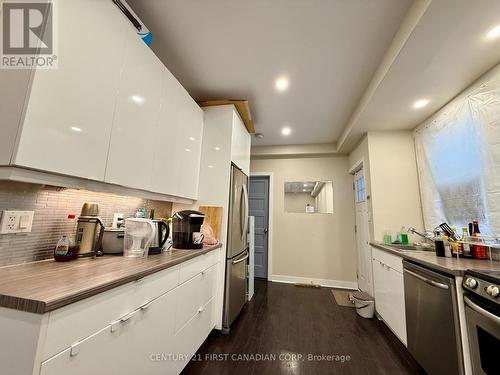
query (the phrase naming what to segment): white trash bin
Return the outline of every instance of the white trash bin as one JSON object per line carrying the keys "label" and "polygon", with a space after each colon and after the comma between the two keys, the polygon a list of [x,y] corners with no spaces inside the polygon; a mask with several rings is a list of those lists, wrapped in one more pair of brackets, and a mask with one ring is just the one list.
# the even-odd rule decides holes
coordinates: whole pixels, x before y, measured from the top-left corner
{"label": "white trash bin", "polygon": [[354,303],[356,308],[356,312],[362,317],[367,318],[373,318],[374,314],[374,298],[368,294],[364,292],[360,291],[356,291],[349,296]]}

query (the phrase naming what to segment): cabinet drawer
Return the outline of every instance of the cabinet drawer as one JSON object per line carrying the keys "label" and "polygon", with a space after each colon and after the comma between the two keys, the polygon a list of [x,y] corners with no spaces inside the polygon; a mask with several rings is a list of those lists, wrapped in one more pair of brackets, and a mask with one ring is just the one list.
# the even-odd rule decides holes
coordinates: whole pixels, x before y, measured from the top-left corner
{"label": "cabinet drawer", "polygon": [[213,266],[203,271],[180,286],[176,289],[177,295],[177,303],[175,329],[175,333],[182,329],[184,325],[196,315],[203,311],[203,306],[214,297],[215,279],[215,272],[216,266]]}
{"label": "cabinet drawer", "polygon": [[390,267],[398,272],[402,274],[403,273],[403,269],[402,258],[396,255],[391,254],[376,248],[372,248],[372,257],[377,260]]}
{"label": "cabinet drawer", "polygon": [[180,373],[191,357],[203,343],[215,326],[213,322],[214,299],[211,299],[207,304],[203,306],[203,310],[192,318],[174,337],[177,353],[181,354],[183,359],[175,363],[175,372]]}
{"label": "cabinet drawer", "polygon": [[144,304],[173,289],[178,285],[179,271],[179,264],[177,266],[161,271],[138,280],[112,289],[53,311],[49,313],[47,332],[42,359],[46,359],[51,356],[70,346],[74,342],[81,340],[99,330],[111,322],[129,313]]}
{"label": "cabinet drawer", "polygon": [[118,374],[125,375],[145,374],[152,375],[170,373],[168,363],[151,361],[151,355],[158,353],[164,353],[174,352],[173,327],[173,322],[175,310],[175,293],[171,291],[154,300],[145,308],[136,310],[128,315],[126,320],[114,322],[56,355],[42,362],[41,369],[41,375],[60,375],[64,374],[79,375],[95,374],[106,375]]}
{"label": "cabinet drawer", "polygon": [[188,280],[194,276],[200,273],[214,264],[218,261],[219,250],[214,250],[194,258],[188,261],[181,264],[180,269],[179,283],[181,284]]}

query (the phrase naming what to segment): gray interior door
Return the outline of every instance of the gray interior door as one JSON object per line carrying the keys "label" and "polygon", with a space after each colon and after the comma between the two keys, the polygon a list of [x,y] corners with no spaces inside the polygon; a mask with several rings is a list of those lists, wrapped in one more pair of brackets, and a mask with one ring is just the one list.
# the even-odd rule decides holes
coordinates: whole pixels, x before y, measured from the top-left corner
{"label": "gray interior door", "polygon": [[255,254],[254,258],[255,268],[254,266],[255,277],[262,278],[267,278],[268,262],[268,233],[269,211],[269,176],[250,176],[249,197],[249,215],[255,217]]}

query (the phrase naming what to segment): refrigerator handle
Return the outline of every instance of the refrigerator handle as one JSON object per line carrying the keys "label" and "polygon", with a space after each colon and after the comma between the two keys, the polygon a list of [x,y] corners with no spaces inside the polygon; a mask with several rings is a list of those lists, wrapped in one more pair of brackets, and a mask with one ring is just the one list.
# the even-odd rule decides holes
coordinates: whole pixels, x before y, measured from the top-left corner
{"label": "refrigerator handle", "polygon": [[241,237],[243,241],[244,238],[248,228],[248,218],[249,214],[248,207],[248,193],[247,188],[245,184],[242,185],[242,190],[244,197],[243,196],[244,208],[244,215],[243,219],[244,221],[242,227],[242,233]]}

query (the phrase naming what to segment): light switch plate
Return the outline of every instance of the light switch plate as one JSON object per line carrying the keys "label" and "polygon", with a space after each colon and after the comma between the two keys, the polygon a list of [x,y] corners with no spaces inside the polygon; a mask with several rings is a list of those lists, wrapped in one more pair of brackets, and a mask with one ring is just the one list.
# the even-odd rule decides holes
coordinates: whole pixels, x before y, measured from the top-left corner
{"label": "light switch plate", "polygon": [[3,211],[0,223],[0,234],[25,233],[31,232],[34,214],[34,211]]}

